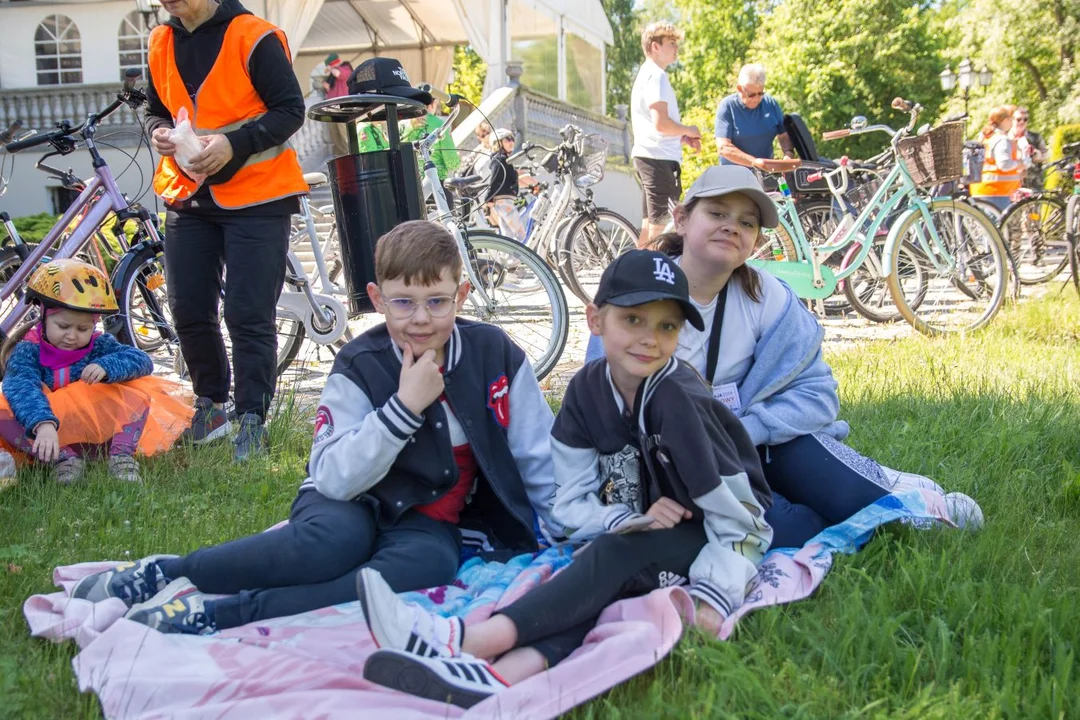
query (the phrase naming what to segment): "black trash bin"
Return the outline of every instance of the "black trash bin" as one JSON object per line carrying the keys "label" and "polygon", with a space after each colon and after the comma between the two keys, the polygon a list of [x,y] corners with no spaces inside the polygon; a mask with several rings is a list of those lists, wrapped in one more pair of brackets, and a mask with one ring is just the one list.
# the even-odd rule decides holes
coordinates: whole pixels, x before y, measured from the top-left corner
{"label": "black trash bin", "polygon": [[350,312],[354,314],[370,312],[375,309],[366,291],[367,282],[375,282],[374,250],[378,238],[402,222],[423,218],[424,204],[415,151],[408,143],[395,150],[376,151],[338,157],[328,161],[328,167]]}

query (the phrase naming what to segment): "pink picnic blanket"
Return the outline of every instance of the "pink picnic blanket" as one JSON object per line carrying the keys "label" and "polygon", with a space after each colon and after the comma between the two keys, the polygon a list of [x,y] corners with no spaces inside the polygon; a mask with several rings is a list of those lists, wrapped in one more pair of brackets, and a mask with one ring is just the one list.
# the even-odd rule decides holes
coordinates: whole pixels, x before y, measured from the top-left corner
{"label": "pink picnic blanket", "polygon": [[[165,635],[122,618],[126,608],[118,599],[94,604],[68,597],[76,580],[114,564],[98,562],[56,568],[53,581],[62,591],[29,597],[23,607],[32,635],[58,641],[73,638],[82,650],[72,662],[81,692],[96,692],[107,718],[395,718],[553,718],[653,666],[670,651],[682,634],[683,620],[692,620],[693,608],[688,595],[681,588],[665,588],[643,597],[616,602],[606,609],[580,649],[557,666],[467,710],[405,695],[366,682],[361,675],[365,659],[375,648],[356,602],[294,616],[255,623],[206,636]],[[948,523],[943,496],[926,489],[883,498],[842,524],[826,530],[801,549],[772,550],[765,559],[742,607],[725,622],[719,637],[727,640],[739,619],[753,610],[806,598],[818,587],[831,566],[833,553],[854,553],[881,524],[900,519],[917,524]],[[548,578],[568,551],[556,547],[518,565],[468,564],[453,587],[416,594],[427,606],[458,603],[450,612],[464,616],[469,624],[483,619]]]}

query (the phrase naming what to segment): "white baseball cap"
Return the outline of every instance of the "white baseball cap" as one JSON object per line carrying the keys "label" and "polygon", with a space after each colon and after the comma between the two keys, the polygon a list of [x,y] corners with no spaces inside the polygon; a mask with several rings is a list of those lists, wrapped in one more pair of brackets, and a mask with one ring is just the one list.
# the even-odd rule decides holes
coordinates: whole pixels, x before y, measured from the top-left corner
{"label": "white baseball cap", "polygon": [[737,165],[716,165],[708,168],[700,175],[686,192],[681,203],[686,204],[697,198],[718,197],[737,192],[745,195],[755,202],[759,208],[761,228],[775,228],[779,223],[779,217],[775,203],[765,192],[756,174],[749,168]]}
{"label": "white baseball cap", "polygon": [[511,130],[504,128],[497,128],[493,133],[496,140],[500,141],[504,139],[514,139],[514,134]]}

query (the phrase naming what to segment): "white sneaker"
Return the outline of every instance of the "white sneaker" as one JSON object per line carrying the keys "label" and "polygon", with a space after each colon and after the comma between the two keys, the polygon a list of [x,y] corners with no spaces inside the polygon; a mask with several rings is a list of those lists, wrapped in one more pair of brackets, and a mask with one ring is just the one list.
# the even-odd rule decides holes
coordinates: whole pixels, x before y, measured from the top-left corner
{"label": "white sneaker", "polygon": [[205,605],[205,597],[185,576],[171,582],[162,590],[146,602],[132,606],[124,617],[129,620],[145,625],[162,633],[202,635],[213,633],[217,630],[209,620]]}
{"label": "white sneaker", "polygon": [[944,495],[950,518],[959,528],[974,531],[981,529],[984,524],[984,516],[980,507],[974,499],[962,492],[952,492]]}
{"label": "white sneaker", "polygon": [[448,658],[460,655],[464,623],[458,618],[446,618],[428,612],[416,604],[408,603],[400,599],[376,570],[364,567],[356,574],[357,591],[361,607],[376,645],[380,648],[402,651],[420,657],[435,657]]}
{"label": "white sneaker", "polygon": [[944,489],[930,478],[916,474],[899,471],[882,465],[881,468],[885,476],[887,484],[885,489],[894,494],[923,489],[931,490],[940,494],[945,494]]}
{"label": "white sneaker", "polygon": [[464,708],[469,708],[506,689],[508,685],[487,662],[468,656],[452,658],[426,658],[405,652],[385,649],[374,652],[365,662],[363,676],[368,681],[415,696]]}

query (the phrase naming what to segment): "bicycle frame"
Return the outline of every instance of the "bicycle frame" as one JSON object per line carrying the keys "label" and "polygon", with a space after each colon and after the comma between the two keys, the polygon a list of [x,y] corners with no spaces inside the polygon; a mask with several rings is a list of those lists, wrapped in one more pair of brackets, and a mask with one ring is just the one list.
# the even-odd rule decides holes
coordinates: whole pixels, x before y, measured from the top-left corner
{"label": "bicycle frame", "polygon": [[[94,175],[86,184],[85,188],[37,247],[20,266],[0,290],[0,302],[6,301],[22,288],[31,274],[55,245],[63,233],[81,213],[85,212],[70,236],[61,243],[52,258],[71,258],[89,240],[109,214],[126,210],[128,205],[117,185],[107,164],[103,162],[95,162]],[[6,337],[25,316],[29,308],[26,297],[23,297],[0,323],[0,332]],[[93,202],[98,189],[103,189],[108,201]],[[147,224],[155,242],[161,240],[153,223]]]}

